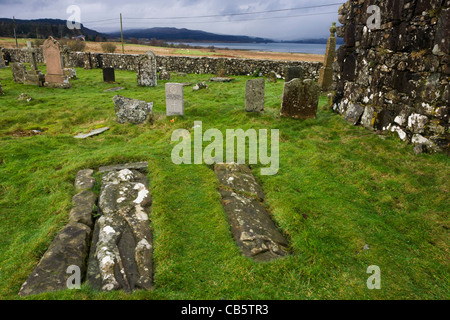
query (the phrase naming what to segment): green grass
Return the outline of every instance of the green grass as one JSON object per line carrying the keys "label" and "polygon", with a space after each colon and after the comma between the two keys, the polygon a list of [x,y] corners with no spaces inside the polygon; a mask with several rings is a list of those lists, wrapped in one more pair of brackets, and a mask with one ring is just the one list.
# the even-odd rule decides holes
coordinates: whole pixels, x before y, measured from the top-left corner
{"label": "green grass", "polygon": [[[3,299],[19,299],[17,293],[56,235],[68,221],[75,174],[81,169],[134,161],[148,161],[153,204],[151,217],[155,238],[155,289],[149,292],[121,293],[97,293],[83,285],[82,290],[43,294],[29,299],[449,299],[449,158],[445,155],[413,155],[412,148],[392,136],[384,140],[363,128],[350,126],[342,117],[325,110],[326,98],[322,96],[317,120],[300,121],[280,118],[279,113],[283,82],[266,84],[266,112],[262,115],[244,113],[245,77],[237,77],[234,83],[209,83],[209,89],[195,92],[185,87],[185,116],[176,118],[173,124],[165,115],[164,80],[155,88],[137,87],[135,72],[116,71],[117,85],[102,83],[102,71],[77,69],[78,77],[69,91],[13,84],[10,67],[0,71],[1,82],[6,95],[0,97],[0,294]],[[206,165],[174,165],[169,158],[174,144],[170,140],[172,132],[179,128],[192,129],[196,120],[203,121],[203,130],[218,128],[225,134],[225,129],[280,129],[280,172],[274,176],[261,176],[257,165],[252,170],[266,193],[266,202],[275,222],[289,239],[293,252],[291,256],[269,263],[256,263],[242,256],[233,240],[217,189],[219,185],[213,171]],[[154,102],[155,123],[138,126],[116,124],[112,99],[115,94]],[[382,290],[367,290],[367,269],[371,264],[381,267]],[[87,140],[75,140],[73,136],[102,126],[109,126],[111,131]],[[45,134],[29,137],[14,137],[14,131],[39,128],[45,130]],[[172,82],[195,82],[209,79],[210,75],[190,75],[184,78],[173,77]],[[16,101],[20,93],[27,93],[34,98],[30,103]],[[117,86],[125,86],[126,90],[108,93],[102,91]],[[371,250],[362,250],[367,243]]]}
{"label": "green grass", "polygon": [[192,49],[178,49],[173,53],[177,54],[186,55],[197,55],[206,56],[210,56],[221,55],[214,52],[208,52]]}

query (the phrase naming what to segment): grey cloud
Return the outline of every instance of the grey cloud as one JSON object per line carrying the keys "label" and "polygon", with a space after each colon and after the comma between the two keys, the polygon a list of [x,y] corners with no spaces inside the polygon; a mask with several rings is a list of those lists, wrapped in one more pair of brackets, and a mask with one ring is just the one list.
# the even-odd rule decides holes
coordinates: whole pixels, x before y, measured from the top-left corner
{"label": "grey cloud", "polygon": [[[119,14],[123,12],[124,20],[124,27],[128,29],[158,27],[172,27],[193,29],[225,34],[231,34],[255,36],[278,39],[296,39],[322,37],[326,37],[332,21],[336,21],[338,6],[299,10],[266,14],[250,15],[230,17],[151,20],[140,20],[131,18],[167,17],[180,16],[195,17],[195,16],[251,12],[291,8],[334,3],[344,3],[346,0],[320,0],[313,2],[306,0],[290,0],[270,1],[248,0],[155,0],[148,2],[140,0],[114,0],[110,1],[102,0],[65,0],[61,1],[47,0],[33,0],[24,2],[15,0],[0,0],[0,17],[15,17],[21,19],[54,18],[65,19],[69,16],[66,12],[68,5],[78,5],[81,9],[81,18],[86,27],[103,32],[119,30],[118,20]],[[283,17],[318,13],[319,15],[291,18],[260,20],[270,17]],[[114,21],[100,21],[106,19],[118,19]],[[333,14],[322,14],[326,12],[333,12]]]}

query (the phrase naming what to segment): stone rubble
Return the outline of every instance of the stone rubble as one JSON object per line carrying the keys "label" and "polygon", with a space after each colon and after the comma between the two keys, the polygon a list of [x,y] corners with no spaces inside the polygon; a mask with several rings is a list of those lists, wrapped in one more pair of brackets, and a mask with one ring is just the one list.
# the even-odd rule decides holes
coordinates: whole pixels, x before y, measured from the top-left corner
{"label": "stone rubble", "polygon": [[153,111],[153,102],[149,102],[133,99],[128,98],[116,95],[113,100],[115,106],[115,110],[117,118],[116,121],[119,123],[124,124],[128,122],[137,125],[142,124],[148,122],[152,119]]}

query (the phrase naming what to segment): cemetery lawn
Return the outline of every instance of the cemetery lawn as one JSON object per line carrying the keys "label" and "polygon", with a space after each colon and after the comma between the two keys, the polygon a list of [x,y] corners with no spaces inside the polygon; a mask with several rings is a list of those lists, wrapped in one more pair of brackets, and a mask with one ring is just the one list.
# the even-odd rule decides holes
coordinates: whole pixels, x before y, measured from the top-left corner
{"label": "cemetery lawn", "polygon": [[[19,290],[56,235],[68,221],[75,176],[79,170],[126,162],[149,161],[148,177],[153,198],[151,218],[154,235],[155,289],[149,292],[139,291],[130,295],[122,292],[105,293],[93,292],[85,283],[81,290],[42,294],[26,299],[446,299],[450,298],[449,231],[449,166],[448,155],[414,155],[411,147],[394,137],[383,139],[361,127],[353,127],[341,117],[325,109],[327,97],[321,97],[317,120],[304,121],[281,119],[279,115],[283,82],[266,83],[266,112],[261,115],[244,112],[245,81],[251,78],[239,75],[233,83],[209,83],[209,89],[193,92],[191,87],[185,87],[185,117],[165,117],[164,81],[159,81],[156,88],[137,87],[135,72],[116,71],[117,84],[102,83],[102,70],[76,69],[80,80],[72,80],[72,90],[40,88],[13,83],[10,67],[0,70],[0,77],[5,93],[0,100],[0,298],[19,299]],[[203,121],[203,131],[215,127],[225,133],[227,129],[280,129],[280,170],[276,176],[261,176],[259,164],[251,167],[266,195],[266,205],[274,220],[291,244],[292,256],[268,263],[256,263],[242,256],[233,240],[217,188],[219,184],[213,171],[208,165],[173,165],[170,152],[177,143],[171,141],[172,131],[181,128],[192,130],[195,121]],[[116,124],[112,99],[115,94],[154,102],[154,123],[139,126]],[[367,269],[371,264],[381,267],[382,290],[368,290],[366,284],[368,278]],[[104,126],[110,127],[110,131],[88,140],[77,140],[72,136]],[[189,75],[185,77],[174,76],[171,82],[196,82],[209,79],[210,75]],[[21,92],[33,97],[32,102],[16,101]],[[104,93],[105,88],[126,87],[124,91]],[[97,181],[96,192],[100,189],[100,175],[96,174]],[[32,130],[43,131],[36,135]]]}

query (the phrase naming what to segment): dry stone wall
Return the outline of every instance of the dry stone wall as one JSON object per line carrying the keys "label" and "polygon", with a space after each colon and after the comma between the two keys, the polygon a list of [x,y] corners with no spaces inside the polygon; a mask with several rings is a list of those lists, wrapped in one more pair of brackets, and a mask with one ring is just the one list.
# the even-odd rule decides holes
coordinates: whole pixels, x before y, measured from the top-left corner
{"label": "dry stone wall", "polygon": [[[287,61],[247,59],[226,58],[167,56],[157,56],[157,66],[158,70],[165,70],[169,72],[181,72],[191,74],[214,74],[221,70],[228,75],[253,75],[255,71],[259,70],[263,75],[267,75],[272,71],[283,77],[285,76],[285,69],[289,66],[297,66],[301,67],[304,78],[309,78],[317,81],[319,76],[319,71],[323,64],[319,62]],[[76,67],[83,68],[88,65],[92,68],[113,68],[117,70],[121,70],[136,71],[139,55],[133,54],[115,54],[95,53],[71,52],[64,55],[65,57],[66,67]],[[10,62],[20,62],[24,63],[28,62],[26,54],[19,49],[3,49]],[[44,63],[44,58],[42,54],[42,50],[37,50],[36,57],[38,63]]]}
{"label": "dry stone wall", "polygon": [[[450,92],[449,85],[450,68],[449,64],[450,38],[450,0],[389,0],[385,1],[367,0],[350,0],[339,9],[339,22],[343,24],[337,34],[345,39],[345,44],[337,50],[337,61],[334,65],[336,94],[333,100],[333,109],[354,123],[372,129],[397,134],[400,139],[416,144],[416,150],[448,151],[450,138],[448,109]],[[368,21],[374,11],[368,11],[370,5],[377,5],[380,9],[380,28],[372,29]]]}

